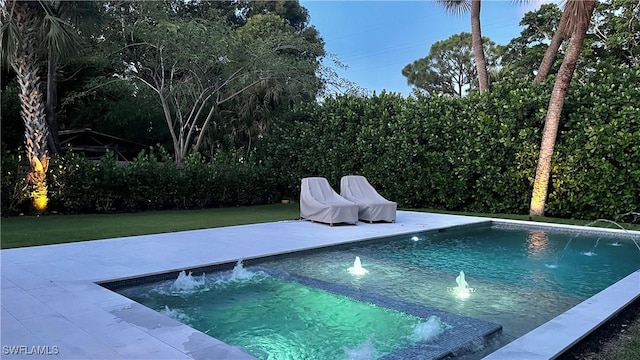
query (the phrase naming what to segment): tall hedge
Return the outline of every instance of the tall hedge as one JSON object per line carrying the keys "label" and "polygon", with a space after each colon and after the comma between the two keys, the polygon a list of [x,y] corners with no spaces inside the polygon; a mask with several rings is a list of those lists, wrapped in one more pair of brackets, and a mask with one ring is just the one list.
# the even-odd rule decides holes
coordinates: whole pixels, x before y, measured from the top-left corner
{"label": "tall hedge", "polygon": [[[48,210],[65,213],[103,213],[125,211],[180,209],[262,204],[274,202],[280,199],[275,187],[275,181],[268,176],[265,167],[254,163],[237,161],[235,155],[220,154],[222,159],[210,161],[197,154],[193,154],[186,159],[183,167],[179,169],[164,149],[153,149],[149,152],[143,152],[133,161],[127,164],[117,163],[112,155],[108,155],[99,160],[91,160],[71,152],[63,156],[57,156],[52,159],[48,173],[50,202]],[[28,189],[23,183],[24,176],[16,175],[21,168],[18,157],[11,155],[3,157],[2,210],[3,215],[29,212]]]}
{"label": "tall hedge", "polygon": [[[304,104],[274,120],[249,157],[223,151],[210,160],[193,153],[179,170],[163,149],[141,154],[127,166],[117,165],[111,156],[93,162],[72,153],[53,160],[50,166],[50,209],[63,212],[110,212],[261,204],[298,197],[301,177],[324,176],[338,191],[340,177],[350,174],[363,174],[386,197],[398,202],[401,207],[421,207],[494,213],[527,213],[543,125],[553,78],[540,86],[512,79],[493,84],[491,92],[462,98],[438,97],[403,97],[397,94],[382,93],[371,97],[341,96],[326,99],[321,103]],[[554,157],[546,215],[592,219],[599,217],[612,218],[623,213],[640,209],[640,68],[604,67],[571,85],[564,107]],[[24,212],[28,207],[24,187],[24,173],[15,154],[5,153],[2,159],[2,214]]]}
{"label": "tall hedge", "polygon": [[[527,213],[546,110],[554,78],[541,85],[506,80],[494,85],[490,93],[462,98],[404,98],[396,94],[383,93],[368,98],[344,96],[326,99],[322,104],[307,104],[278,119],[272,127],[261,149],[281,181],[298,186],[301,177],[325,176],[338,191],[340,177],[349,174],[365,175],[383,195],[398,202],[402,207],[423,207],[496,213]],[[640,68],[598,68],[590,78],[573,84],[565,103],[553,164],[551,189],[546,214],[553,216],[590,218],[601,217],[613,218],[620,213],[640,210],[640,87]]]}

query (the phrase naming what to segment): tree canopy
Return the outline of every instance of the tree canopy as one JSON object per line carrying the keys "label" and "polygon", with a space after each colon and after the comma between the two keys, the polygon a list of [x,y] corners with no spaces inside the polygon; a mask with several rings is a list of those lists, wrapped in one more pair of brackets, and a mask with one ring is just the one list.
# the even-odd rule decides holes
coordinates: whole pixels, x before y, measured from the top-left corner
{"label": "tree canopy", "polygon": [[[477,72],[474,59],[471,34],[464,32],[452,36],[447,39],[433,43],[429,51],[429,55],[405,66],[402,70],[402,74],[407,78],[407,82],[430,95],[441,95],[462,96],[467,93],[470,88],[477,88]],[[490,68],[496,67],[497,56],[495,43],[485,37],[483,41],[487,62]]]}
{"label": "tree canopy", "polygon": [[533,79],[547,48],[557,29],[560,20],[561,12],[556,4],[544,4],[537,11],[527,12],[522,19],[519,24],[523,29],[518,37],[513,38],[507,45],[502,46],[498,46],[498,50],[501,55],[501,63],[504,65],[503,72],[506,76],[514,76],[527,79]]}

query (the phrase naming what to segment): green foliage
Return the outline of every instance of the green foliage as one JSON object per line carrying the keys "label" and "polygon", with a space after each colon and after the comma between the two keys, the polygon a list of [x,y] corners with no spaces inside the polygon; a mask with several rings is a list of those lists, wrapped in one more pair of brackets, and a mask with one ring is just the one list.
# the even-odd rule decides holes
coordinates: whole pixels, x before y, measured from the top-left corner
{"label": "green foliage", "polygon": [[[415,61],[402,69],[402,73],[407,79],[407,83],[425,91],[430,95],[443,95],[462,96],[467,93],[469,87],[477,81],[477,72],[474,60],[471,34],[464,32],[459,34],[455,34],[444,40],[435,42],[430,48],[428,56]],[[489,69],[496,67],[497,54],[495,43],[484,36],[483,44],[486,61]]]}
{"label": "green foliage", "polygon": [[[549,44],[555,33],[561,16],[561,11],[556,4],[545,4],[535,11],[527,12],[522,19],[519,24],[523,29],[519,36],[512,39],[507,45],[498,47],[501,54],[501,62],[503,66],[502,73],[511,77],[515,77],[533,80],[535,76],[534,72],[538,69]],[[560,48],[560,52],[556,57],[556,64],[555,68],[557,69],[563,56],[564,51]],[[558,71],[552,71],[553,74]]]}
{"label": "green foliage", "polygon": [[26,180],[26,176],[29,170],[28,165],[22,161],[22,156],[5,149],[2,145],[1,169],[2,168],[1,180],[2,184],[1,191],[1,213],[4,215],[16,213],[26,213],[29,207],[29,185]]}
{"label": "green foliage", "polygon": [[[0,130],[2,146],[13,151],[17,150],[24,142],[24,127],[22,119],[20,115],[20,110],[19,89],[16,81],[11,81],[10,85],[0,91],[0,115],[2,113]],[[2,81],[6,80],[3,76]]]}
{"label": "green foliage", "polygon": [[[384,197],[398,202],[401,207],[497,213],[527,213],[545,114],[553,78],[540,85],[506,79],[494,85],[492,92],[462,98],[417,96],[407,98],[384,92],[371,98],[350,95],[328,98],[322,103],[308,103],[281,114],[257,142],[256,151],[220,150],[211,159],[194,152],[186,158],[182,167],[177,167],[163,148],[151,149],[124,166],[109,156],[93,162],[74,153],[52,159],[49,176],[50,210],[67,213],[183,209],[272,203],[284,198],[298,198],[301,177],[324,176],[337,190],[341,176],[352,174],[365,175]],[[640,203],[640,73],[639,67],[609,66],[602,64],[590,76],[577,80],[583,85],[571,87],[564,107],[556,149],[546,213],[552,216],[592,219],[601,217],[612,219],[625,212],[638,210]],[[20,184],[25,182],[18,157],[7,152],[2,158],[2,214],[24,212],[29,207]]]}
{"label": "green foliage", "polygon": [[[97,161],[69,152],[64,156],[57,156],[52,159],[49,173],[50,197],[49,211],[68,213],[105,213],[125,211],[207,208],[212,207],[265,204],[275,202],[280,199],[275,178],[266,167],[246,160],[234,153],[222,153],[212,161],[208,161],[196,152],[187,157],[182,168],[178,168],[164,148],[152,149],[148,152],[143,152],[130,163],[116,162],[112,153]],[[27,211],[29,207],[24,171],[20,170],[19,157],[8,154],[2,157],[2,213],[8,215]]]}
{"label": "green foliage", "polygon": [[552,177],[553,189],[549,196],[549,208],[555,216],[571,216],[578,212],[585,218],[610,217],[629,211],[637,211],[640,204],[640,105],[640,89],[637,85],[640,81],[640,68],[636,67],[630,70],[624,66],[605,66],[597,69],[592,81],[570,92],[567,100],[570,105],[567,111],[567,120],[559,136],[562,140],[557,146],[556,167]]}
{"label": "green foliage", "polygon": [[[301,177],[324,176],[338,190],[340,176],[351,174],[365,175],[384,197],[398,202],[400,206],[500,213],[527,213],[542,130],[553,79],[541,85],[533,85],[526,81],[501,81],[489,93],[462,98],[430,97],[402,97],[396,94],[383,93],[372,97],[341,96],[327,99],[323,104],[309,104],[298,108],[276,121],[260,146],[261,158],[276,175],[281,187],[298,192]],[[603,67],[586,80],[586,86],[571,88],[566,102],[552,175],[553,180],[546,213],[555,216],[584,218],[609,217],[639,208],[640,192],[640,95],[635,84],[640,83],[640,69],[629,70],[622,67]]]}
{"label": "green foliage", "polygon": [[632,66],[640,64],[640,8],[636,0],[603,0],[596,3],[596,7],[584,46],[586,62],[597,63],[603,62],[610,64]]}

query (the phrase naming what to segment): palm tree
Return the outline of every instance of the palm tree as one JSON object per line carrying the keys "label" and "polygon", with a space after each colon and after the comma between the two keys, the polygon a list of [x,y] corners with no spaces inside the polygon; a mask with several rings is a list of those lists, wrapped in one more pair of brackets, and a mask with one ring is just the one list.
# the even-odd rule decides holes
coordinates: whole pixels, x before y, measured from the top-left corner
{"label": "palm tree", "polygon": [[58,53],[64,53],[72,45],[77,43],[74,30],[68,23],[54,16],[49,7],[58,3],[57,1],[28,1],[6,0],[0,2],[2,15],[1,39],[2,43],[2,61],[10,66],[16,73],[20,89],[21,115],[25,129],[25,146],[27,158],[32,169],[26,177],[32,187],[31,197],[34,208],[39,211],[45,211],[48,201],[46,179],[46,174],[48,167],[48,154],[47,147],[49,132],[46,116],[45,103],[40,89],[41,81],[39,74],[43,44],[50,49],[54,49]]}
{"label": "palm tree", "polygon": [[461,14],[470,11],[471,17],[471,24],[472,44],[479,83],[479,92],[482,93],[489,89],[487,66],[482,43],[482,38],[480,20],[481,0],[436,0],[443,5],[446,11],[457,14]]}
{"label": "palm tree", "polygon": [[555,58],[562,43],[568,35],[565,26],[567,20],[568,12],[563,12],[561,16],[560,21],[552,39],[548,47],[542,60],[533,82],[537,84],[545,80],[554,62]]}
{"label": "palm tree", "polygon": [[[539,216],[544,215],[544,207],[546,202],[551,166],[551,160],[553,153],[561,114],[566,94],[579,58],[588,27],[595,7],[595,0],[571,0],[566,3],[562,16],[566,18],[565,29],[571,36],[567,51],[559,70],[549,102],[537,166],[530,206],[530,216]],[[563,31],[560,27],[557,31]]]}

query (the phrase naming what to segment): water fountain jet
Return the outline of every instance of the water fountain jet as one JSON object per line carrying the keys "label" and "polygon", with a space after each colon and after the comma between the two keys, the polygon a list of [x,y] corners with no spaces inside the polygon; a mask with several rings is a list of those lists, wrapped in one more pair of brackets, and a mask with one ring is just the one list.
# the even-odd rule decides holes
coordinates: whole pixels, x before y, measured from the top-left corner
{"label": "water fountain jet", "polygon": [[457,287],[453,288],[453,291],[456,296],[461,299],[466,299],[470,297],[470,293],[474,290],[473,289],[469,287],[468,283],[466,281],[464,271],[460,271],[459,275],[456,278]]}
{"label": "water fountain jet", "polygon": [[[626,229],[618,223],[614,221],[606,219],[597,219],[583,226],[585,227],[589,227],[599,222],[603,222],[615,225],[617,227],[625,232],[631,239],[640,252],[640,246],[636,240],[629,233],[627,229]],[[582,234],[579,233],[569,239],[569,240],[557,258],[555,264],[546,264],[546,267],[554,269],[558,268],[560,260],[563,258],[564,254],[574,238]],[[601,237],[599,237],[596,242],[595,246],[589,251],[581,253],[586,256],[592,256],[596,255],[595,250],[599,243]],[[616,241],[610,245],[618,247],[623,245]],[[623,215],[633,214],[637,214],[632,212]]]}
{"label": "water fountain jet", "polygon": [[[627,229],[626,229],[618,223],[614,221],[606,219],[597,219],[585,225],[586,227],[591,226],[599,222],[604,222],[615,225],[616,226],[620,229],[624,231],[631,239],[634,243],[640,252],[640,246],[636,240],[629,233]],[[624,216],[632,214],[635,215],[640,215],[640,213],[630,212],[627,213],[620,216]],[[620,242],[615,242],[610,245],[615,246],[621,246]],[[596,245],[597,247],[597,242]]]}
{"label": "water fountain jet", "polygon": [[362,267],[360,257],[356,255],[353,266],[348,268],[349,273],[355,276],[360,276],[364,275],[368,273],[368,272],[369,271]]}

